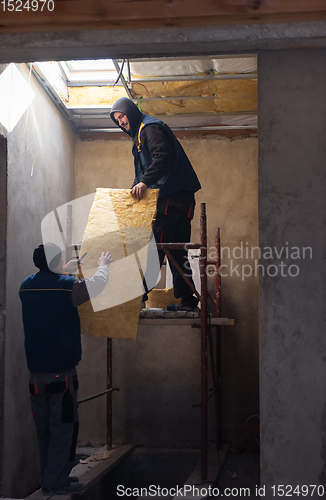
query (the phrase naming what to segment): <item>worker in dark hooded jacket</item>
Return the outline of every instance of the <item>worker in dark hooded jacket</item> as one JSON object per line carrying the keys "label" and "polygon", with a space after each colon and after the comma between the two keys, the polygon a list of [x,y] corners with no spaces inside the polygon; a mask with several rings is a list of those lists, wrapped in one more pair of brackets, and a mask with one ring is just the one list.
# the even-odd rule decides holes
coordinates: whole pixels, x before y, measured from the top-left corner
{"label": "worker in dark hooded jacket", "polygon": [[42,491],[45,496],[74,493],[82,489],[83,485],[76,476],[69,476],[73,466],[78,432],[77,392],[78,386],[76,367],[81,359],[81,343],[80,322],[77,307],[102,292],[108,280],[109,274],[108,267],[112,261],[110,254],[103,252],[98,261],[99,268],[93,277],[84,279],[64,274],[77,271],[78,261],[70,261],[64,268],[61,248],[50,242],[38,246],[33,252],[33,262],[40,271],[27,277],[21,285],[19,294],[21,298],[27,363],[30,374],[29,390],[33,416],[35,421],[39,446],[39,455]]}
{"label": "worker in dark hooded jacket", "polygon": [[[142,113],[134,103],[129,98],[120,98],[113,105],[110,115],[113,121],[133,139],[132,151],[134,159],[135,178],[131,190],[131,195],[140,201],[147,189],[159,188],[159,195],[156,218],[153,223],[153,233],[157,243],[186,243],[190,241],[191,233],[191,221],[194,215],[195,201],[194,193],[201,188],[198,178],[185,152],[169,127],[160,120]],[[173,276],[174,296],[181,299],[181,309],[192,309],[196,307],[198,302],[192,291],[171,261],[169,261]],[[171,250],[171,254],[193,284],[191,269],[189,263],[187,250]],[[159,251],[160,267],[164,259],[164,251]]]}

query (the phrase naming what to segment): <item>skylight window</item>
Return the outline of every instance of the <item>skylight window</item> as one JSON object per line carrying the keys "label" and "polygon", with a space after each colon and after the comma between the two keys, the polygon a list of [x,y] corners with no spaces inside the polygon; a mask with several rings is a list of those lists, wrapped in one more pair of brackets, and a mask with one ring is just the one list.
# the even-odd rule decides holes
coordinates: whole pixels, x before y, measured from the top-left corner
{"label": "skylight window", "polygon": [[67,61],[66,63],[70,71],[83,71],[88,72],[90,71],[115,70],[115,67],[111,59],[100,59],[98,60],[77,60]]}
{"label": "skylight window", "polygon": [[[117,70],[112,59],[101,59],[97,60],[76,60],[60,62],[59,64],[65,78],[67,86],[78,86],[82,84],[85,85],[104,84],[111,85],[117,80]],[[120,81],[117,85],[121,85]]]}

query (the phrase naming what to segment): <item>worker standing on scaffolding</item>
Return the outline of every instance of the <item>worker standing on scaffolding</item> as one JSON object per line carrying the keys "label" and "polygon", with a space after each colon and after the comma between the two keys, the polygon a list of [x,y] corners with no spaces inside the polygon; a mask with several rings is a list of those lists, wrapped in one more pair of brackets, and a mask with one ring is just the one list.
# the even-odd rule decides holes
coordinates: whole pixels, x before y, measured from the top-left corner
{"label": "worker standing on scaffolding", "polygon": [[39,272],[26,278],[20,288],[25,339],[25,348],[30,378],[29,386],[32,411],[36,426],[39,448],[42,491],[44,495],[69,494],[81,490],[84,485],[75,477],[69,477],[74,461],[78,430],[77,393],[78,385],[76,366],[81,358],[81,346],[80,323],[77,307],[102,292],[108,280],[109,274],[108,267],[113,260],[109,253],[102,253],[98,261],[98,269],[92,278],[82,279],[64,274],[64,272],[76,272],[79,261],[71,261],[63,267],[61,248],[52,243],[47,243],[36,248],[33,254],[33,261]]}
{"label": "worker standing on scaffolding", "polygon": [[[156,217],[153,223],[153,233],[157,243],[190,243],[191,231],[191,221],[194,215],[195,201],[194,193],[201,188],[198,178],[189,160],[180,143],[166,124],[156,118],[143,114],[129,98],[120,98],[114,104],[110,113],[112,120],[133,139],[132,151],[134,158],[135,177],[130,194],[137,200],[141,200],[146,189],[159,188],[159,194]],[[174,297],[181,298],[181,305],[173,305],[178,308],[187,310],[196,308],[199,301],[171,261],[169,262],[173,276]],[[171,255],[193,284],[187,249],[181,250],[171,250]],[[164,251],[160,249],[158,253],[161,268],[164,258]],[[146,293],[143,300],[147,300]]]}

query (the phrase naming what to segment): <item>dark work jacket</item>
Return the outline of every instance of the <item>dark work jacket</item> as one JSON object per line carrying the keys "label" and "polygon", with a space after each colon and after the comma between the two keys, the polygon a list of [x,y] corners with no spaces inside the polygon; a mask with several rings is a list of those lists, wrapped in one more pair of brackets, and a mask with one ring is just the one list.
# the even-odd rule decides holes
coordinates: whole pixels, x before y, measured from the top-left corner
{"label": "dark work jacket", "polygon": [[[189,160],[180,143],[176,138],[170,128],[160,120],[144,114],[133,140],[132,152],[134,157],[135,179],[133,185],[143,181],[149,188],[156,188],[160,189],[159,198],[174,194],[180,191],[195,192],[201,188],[198,178]],[[154,160],[143,145],[142,135],[147,134],[159,134],[158,127],[161,131],[162,143],[166,138],[170,146],[168,153],[167,151],[166,159],[169,163],[168,168],[162,177],[158,178],[155,183],[149,185],[148,178],[150,179],[147,170]]]}
{"label": "dark work jacket", "polygon": [[23,320],[25,337],[25,346],[28,368],[33,372],[55,373],[68,371],[78,364],[81,358],[80,322],[77,308],[72,305],[72,289],[75,277],[44,271],[39,272],[26,278],[23,282],[19,292],[22,305]]}

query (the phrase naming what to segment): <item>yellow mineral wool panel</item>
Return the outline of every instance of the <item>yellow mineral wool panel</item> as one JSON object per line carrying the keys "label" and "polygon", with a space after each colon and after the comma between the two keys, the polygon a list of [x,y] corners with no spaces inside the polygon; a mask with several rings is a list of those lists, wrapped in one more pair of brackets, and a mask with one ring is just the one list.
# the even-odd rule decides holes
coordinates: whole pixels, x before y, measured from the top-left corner
{"label": "yellow mineral wool panel", "polygon": [[244,97],[240,98],[235,97],[234,99],[206,99],[198,100],[188,99],[184,100],[180,99],[176,100],[170,99],[166,99],[158,101],[142,100],[140,103],[141,111],[146,114],[153,115],[164,115],[187,114],[221,113],[242,112],[250,112],[257,111],[257,100],[255,97],[249,98]]}
{"label": "yellow mineral wool panel", "polygon": [[81,106],[104,105],[113,105],[114,102],[121,97],[128,97],[123,87],[119,86],[104,86],[100,87],[94,86],[89,86],[87,87],[69,87],[68,92],[69,97],[68,102],[69,106]]}
{"label": "yellow mineral wool panel", "polygon": [[113,258],[113,262],[109,267],[109,280],[103,292],[95,298],[79,307],[79,311],[81,319],[81,331],[85,334],[104,337],[132,339],[137,339],[138,324],[141,300],[143,292],[142,284],[143,276],[147,263],[147,246],[151,238],[151,225],[156,213],[158,190],[147,190],[143,199],[139,202],[131,196],[129,189],[117,189],[101,188],[96,190],[94,201],[90,212],[81,247],[80,254],[88,253],[82,270],[84,278],[92,276],[96,270],[98,257],[103,252],[109,251]]}
{"label": "yellow mineral wool panel", "polygon": [[257,97],[257,79],[233,79],[213,80],[208,80],[174,81],[137,83],[132,83],[132,93],[134,98],[141,97],[166,97],[170,98],[179,96],[183,97],[200,96],[210,96],[214,95],[224,99],[229,98]]}
{"label": "yellow mineral wool panel", "polygon": [[148,299],[146,302],[146,308],[161,308],[165,309],[169,305],[173,303],[180,303],[182,299],[176,299],[174,295],[173,287],[161,289],[154,289],[150,291],[148,295]]}

